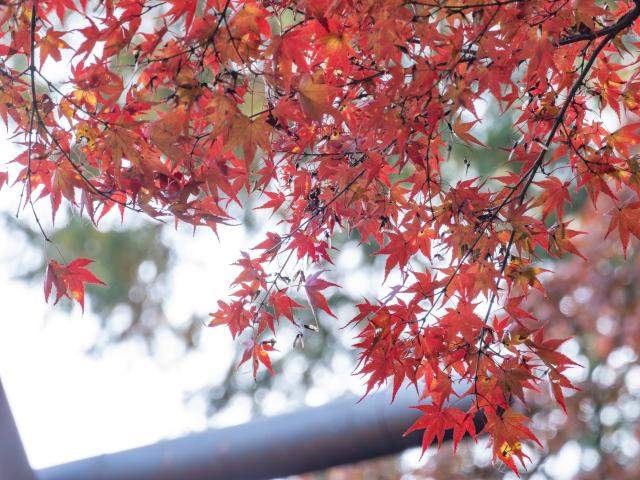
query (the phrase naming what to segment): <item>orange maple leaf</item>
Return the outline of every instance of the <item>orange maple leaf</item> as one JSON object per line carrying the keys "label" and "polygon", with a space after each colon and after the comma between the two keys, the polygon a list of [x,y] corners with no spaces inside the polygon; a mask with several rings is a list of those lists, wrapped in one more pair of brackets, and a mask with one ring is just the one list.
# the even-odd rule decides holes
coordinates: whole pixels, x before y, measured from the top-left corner
{"label": "orange maple leaf", "polygon": [[629,147],[638,144],[639,138],[637,131],[640,129],[640,123],[632,123],[624,126],[604,138],[609,146],[616,149],[624,156],[630,156]]}
{"label": "orange maple leaf", "polygon": [[304,113],[317,122],[321,122],[324,114],[328,114],[336,118],[340,116],[339,112],[333,106],[333,100],[337,93],[336,87],[319,82],[310,75],[304,75],[301,80],[298,91],[300,104]]}
{"label": "orange maple leaf", "polygon": [[241,113],[239,113],[233,117],[233,123],[230,129],[228,137],[226,141],[225,149],[229,150],[241,145],[243,150],[245,163],[249,168],[255,157],[258,146],[264,151],[269,151],[270,147],[270,135],[272,131],[272,127],[261,117],[252,119]]}
{"label": "orange maple leaf", "polygon": [[475,120],[470,122],[462,122],[459,116],[452,127],[453,132],[463,141],[468,144],[474,143],[480,146],[487,147],[485,145],[472,135],[469,133],[470,129],[479,121]]}
{"label": "orange maple leaf", "polygon": [[41,40],[39,44],[40,56],[40,69],[42,67],[48,57],[51,56],[57,62],[61,61],[61,56],[60,49],[67,49],[71,47],[61,38],[68,32],[55,31],[50,28],[45,36]]}
{"label": "orange maple leaf", "polygon": [[180,164],[188,164],[190,161],[190,155],[180,147],[184,143],[183,138],[183,133],[188,122],[187,113],[183,106],[178,109],[162,117],[149,125],[149,138],[154,145],[170,160],[173,166]]}

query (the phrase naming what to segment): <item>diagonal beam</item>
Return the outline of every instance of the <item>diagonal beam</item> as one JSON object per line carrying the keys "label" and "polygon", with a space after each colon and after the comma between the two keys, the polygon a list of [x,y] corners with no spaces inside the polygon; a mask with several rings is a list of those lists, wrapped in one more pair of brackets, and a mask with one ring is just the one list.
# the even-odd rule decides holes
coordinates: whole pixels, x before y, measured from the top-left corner
{"label": "diagonal beam", "polygon": [[29,464],[14,420],[12,415],[8,401],[4,392],[1,380],[0,381],[0,479],[5,480],[35,480],[34,474]]}
{"label": "diagonal beam", "polygon": [[[37,480],[259,480],[304,473],[396,453],[410,447],[420,445],[421,435],[417,433],[402,438],[403,432],[418,418],[419,412],[408,407],[417,403],[416,393],[406,390],[398,395],[394,403],[390,405],[390,392],[382,392],[371,395],[360,403],[354,398],[342,399],[317,408],[308,408],[284,415],[263,418],[230,428],[216,429],[127,451],[90,458],[37,471]],[[467,396],[457,405],[465,410],[472,406]]]}

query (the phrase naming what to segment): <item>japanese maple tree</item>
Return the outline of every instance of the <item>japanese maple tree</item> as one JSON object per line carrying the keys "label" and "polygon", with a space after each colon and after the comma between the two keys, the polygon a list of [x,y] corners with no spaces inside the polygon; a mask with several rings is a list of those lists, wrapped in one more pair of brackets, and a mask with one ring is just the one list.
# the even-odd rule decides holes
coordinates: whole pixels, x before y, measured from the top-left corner
{"label": "japanese maple tree", "polygon": [[[35,207],[44,196],[50,199],[54,219],[63,199],[97,224],[111,209],[139,211],[156,219],[212,228],[234,222],[233,207],[249,195],[261,200],[259,208],[278,213],[281,221],[250,253],[241,253],[229,300],[219,302],[210,325],[223,325],[247,347],[242,360],[272,371],[270,357],[279,321],[285,319],[297,328],[299,345],[305,330],[317,330],[320,311],[333,316],[326,294],[337,286],[324,277],[332,262],[332,237],[342,231],[384,256],[388,296],[359,303],[355,319],[342,319],[358,328],[356,346],[368,391],[390,381],[395,392],[407,382],[420,391],[422,416],[411,429],[424,429],[424,449],[450,429],[456,445],[465,434],[476,437],[478,424],[492,439],[494,456],[517,472],[527,458],[522,442],[539,443],[516,404],[546,383],[564,408],[563,388],[574,388],[565,371],[576,363],[558,350],[566,339],[547,338],[542,323],[523,303],[531,289],[543,290],[541,256],[582,255],[572,240],[580,234],[565,211],[582,190],[595,206],[601,196],[610,197],[615,207],[597,212],[609,226],[607,235],[619,235],[624,254],[640,232],[640,163],[633,146],[639,139],[640,80],[637,71],[640,0],[264,0],[148,0],[14,0],[0,4],[0,115],[23,150],[0,175],[0,186],[13,183],[22,207],[31,210],[46,241],[50,240]],[[496,175],[450,181],[442,174],[454,145],[507,151],[509,160],[495,165]],[[84,258],[69,262],[50,260],[44,295],[71,296],[83,305],[85,283],[99,283]],[[479,104],[492,101],[513,118],[513,145],[485,145],[479,135],[482,125]],[[474,401],[470,412],[458,409],[456,400],[469,396]]]}

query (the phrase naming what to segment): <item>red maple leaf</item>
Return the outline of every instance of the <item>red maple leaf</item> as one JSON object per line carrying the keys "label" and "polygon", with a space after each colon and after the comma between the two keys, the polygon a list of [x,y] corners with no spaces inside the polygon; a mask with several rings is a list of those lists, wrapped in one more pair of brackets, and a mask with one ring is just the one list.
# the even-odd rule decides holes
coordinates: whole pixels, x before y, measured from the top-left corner
{"label": "red maple leaf", "polygon": [[93,262],[93,260],[83,258],[79,258],[66,265],[61,264],[54,260],[50,261],[47,268],[44,289],[45,300],[48,300],[54,285],[56,292],[55,305],[64,296],[70,299],[73,297],[81,306],[82,311],[84,311],[84,283],[106,285],[89,270],[85,267]]}
{"label": "red maple leaf", "polygon": [[[308,301],[312,308],[312,313],[314,308],[319,308],[335,318],[336,318],[330,308],[324,295],[320,292],[325,289],[332,286],[339,286],[336,284],[325,280],[319,277],[326,270],[322,270],[309,275],[306,279],[304,286]],[[315,311],[314,316],[315,318]]]}
{"label": "red maple leaf", "polygon": [[557,216],[560,221],[563,217],[564,201],[571,203],[571,198],[568,190],[569,182],[562,182],[556,177],[553,176],[534,183],[543,189],[543,191],[534,203],[535,206],[542,205],[543,209],[542,214],[542,220],[545,220],[550,213],[554,210],[557,212]]}
{"label": "red maple leaf", "polygon": [[264,365],[272,375],[275,374],[269,354],[269,352],[277,351],[274,347],[275,341],[270,340],[259,342],[255,342],[252,340],[243,341],[245,348],[242,358],[237,366],[239,367],[250,359],[252,360],[252,371],[254,379],[257,377],[257,372],[260,364]]}
{"label": "red maple leaf", "polygon": [[606,233],[605,238],[617,227],[625,258],[626,258],[627,250],[631,234],[640,239],[640,202],[634,202],[624,206],[612,208],[608,213],[612,217]]}

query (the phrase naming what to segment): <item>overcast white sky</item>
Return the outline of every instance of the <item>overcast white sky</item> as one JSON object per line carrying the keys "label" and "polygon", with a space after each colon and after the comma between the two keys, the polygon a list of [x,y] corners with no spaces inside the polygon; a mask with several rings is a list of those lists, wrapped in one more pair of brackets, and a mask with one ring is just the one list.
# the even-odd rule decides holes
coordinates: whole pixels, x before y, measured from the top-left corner
{"label": "overcast white sky", "polygon": [[[84,354],[95,337],[97,325],[89,305],[84,316],[76,306],[69,316],[61,309],[45,303],[40,281],[30,285],[11,277],[29,264],[31,251],[4,229],[0,234],[0,374],[32,466],[38,468],[92,455],[134,447],[207,427],[201,406],[184,404],[185,393],[220,381],[235,348],[226,329],[204,329],[201,348],[186,357],[168,341],[153,359],[147,355],[144,346],[131,343],[111,348],[99,359]],[[175,241],[184,242],[185,247],[174,273],[171,299],[168,304],[168,315],[186,319],[194,312],[205,313],[214,308],[217,298],[227,292],[233,270],[229,265],[243,243],[242,230],[228,233],[230,241],[219,244],[212,235],[202,234],[195,238],[174,232]],[[11,207],[20,192],[4,189],[0,194],[0,204],[4,210]],[[243,422],[248,417],[239,409],[229,423]]]}

